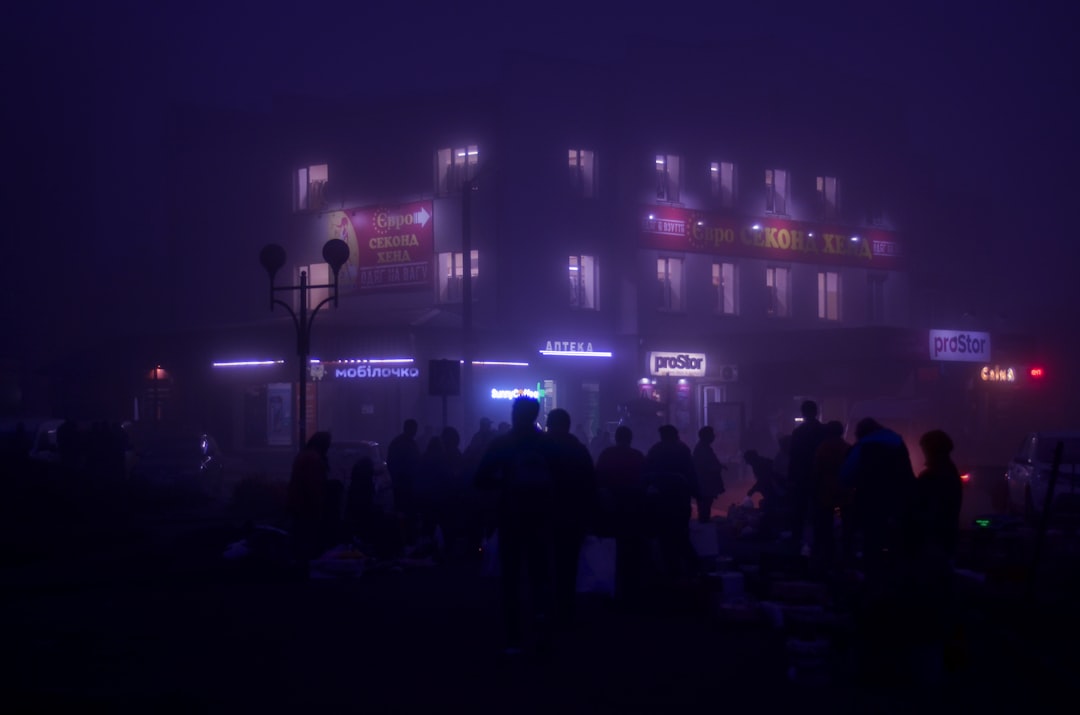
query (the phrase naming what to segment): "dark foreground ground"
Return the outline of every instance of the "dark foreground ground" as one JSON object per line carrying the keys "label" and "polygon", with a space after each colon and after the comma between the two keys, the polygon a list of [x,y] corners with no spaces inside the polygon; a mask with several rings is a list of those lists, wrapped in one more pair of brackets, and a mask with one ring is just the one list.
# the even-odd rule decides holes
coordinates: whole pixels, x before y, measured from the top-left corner
{"label": "dark foreground ground", "polygon": [[[558,641],[550,659],[501,660],[495,583],[481,575],[477,558],[368,574],[356,581],[305,581],[240,572],[219,558],[224,546],[236,537],[236,516],[218,506],[201,504],[118,519],[114,530],[80,539],[77,530],[45,554],[8,553],[0,577],[0,630],[4,635],[0,687],[6,712],[337,712],[675,712],[694,711],[807,712],[1075,712],[1077,691],[1076,618],[1069,604],[1026,606],[1016,594],[974,585],[965,595],[966,659],[944,685],[871,687],[854,680],[853,658],[840,641],[834,644],[828,685],[801,684],[788,679],[787,633],[761,619],[735,623],[718,617],[708,598],[679,610],[624,614],[599,597],[582,597],[582,627]],[[755,547],[725,542],[721,548],[753,561]]]}

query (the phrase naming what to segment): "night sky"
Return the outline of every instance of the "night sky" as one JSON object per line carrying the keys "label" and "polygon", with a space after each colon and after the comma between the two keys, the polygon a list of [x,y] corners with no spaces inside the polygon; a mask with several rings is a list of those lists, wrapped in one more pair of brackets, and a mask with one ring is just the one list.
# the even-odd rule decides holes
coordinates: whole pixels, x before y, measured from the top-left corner
{"label": "night sky", "polygon": [[[161,268],[162,187],[155,171],[168,115],[179,102],[259,109],[281,91],[331,96],[476,85],[496,76],[498,52],[511,47],[591,60],[617,61],[626,43],[642,37],[716,46],[718,62],[737,56],[748,78],[810,61],[822,68],[821,82],[849,76],[902,96],[912,150],[929,158],[927,182],[945,191],[960,191],[996,211],[1001,225],[979,241],[997,242],[999,247],[955,269],[976,274],[986,290],[1015,292],[1016,312],[1036,315],[1042,331],[1080,318],[1072,206],[1076,200],[1077,60],[1072,21],[1065,3],[931,3],[879,8],[877,3],[851,3],[823,8],[814,3],[677,3],[647,4],[530,3],[512,11],[505,2],[440,3],[159,1],[134,2],[40,2],[5,8],[2,29],[6,59],[5,154],[4,321],[17,339],[6,341],[1,358],[33,353],[51,341],[77,341],[99,320],[120,314],[127,325],[139,326],[155,314],[154,277]],[[986,256],[1010,256],[1010,265],[997,265]]]}

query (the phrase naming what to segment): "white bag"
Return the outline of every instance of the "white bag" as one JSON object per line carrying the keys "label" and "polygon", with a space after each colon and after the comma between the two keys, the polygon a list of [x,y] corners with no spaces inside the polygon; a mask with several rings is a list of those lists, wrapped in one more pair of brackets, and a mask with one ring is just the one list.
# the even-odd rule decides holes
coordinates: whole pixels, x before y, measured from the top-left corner
{"label": "white bag", "polygon": [[613,597],[615,593],[616,545],[615,538],[602,538],[590,535],[586,537],[581,549],[579,560],[577,582],[577,592],[582,593],[598,593]]}

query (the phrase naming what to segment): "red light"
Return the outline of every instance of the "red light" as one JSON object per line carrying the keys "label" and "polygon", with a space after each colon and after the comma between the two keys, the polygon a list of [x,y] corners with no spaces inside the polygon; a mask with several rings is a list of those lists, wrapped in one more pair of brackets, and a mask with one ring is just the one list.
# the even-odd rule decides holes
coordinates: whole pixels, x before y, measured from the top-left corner
{"label": "red light", "polygon": [[970,479],[970,473],[965,473],[960,476],[962,482],[968,482]]}
{"label": "red light", "polygon": [[1041,378],[1044,376],[1044,372],[1043,368],[1039,367],[1034,367],[1030,369],[1029,373],[1032,378]]}

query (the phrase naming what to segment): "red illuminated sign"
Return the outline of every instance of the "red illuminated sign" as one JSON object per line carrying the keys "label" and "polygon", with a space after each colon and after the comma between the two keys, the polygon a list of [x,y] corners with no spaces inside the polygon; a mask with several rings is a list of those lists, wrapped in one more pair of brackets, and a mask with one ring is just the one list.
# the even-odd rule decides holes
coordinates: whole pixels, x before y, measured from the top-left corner
{"label": "red illuminated sign", "polygon": [[901,247],[894,232],[877,229],[854,229],[837,226],[774,218],[762,219],[756,221],[668,206],[644,208],[645,215],[641,221],[640,245],[646,248],[826,264],[848,265],[888,269],[900,267]]}
{"label": "red illuminated sign", "polygon": [[1030,369],[1029,373],[1031,377],[1036,379],[1044,377],[1044,372],[1043,368],[1039,367],[1034,367]]}
{"label": "red illuminated sign", "polygon": [[341,274],[342,283],[366,291],[394,288],[428,288],[432,285],[433,271],[433,202],[421,201],[401,205],[349,209],[331,212],[328,216],[329,237],[343,239],[350,248],[349,260]]}

